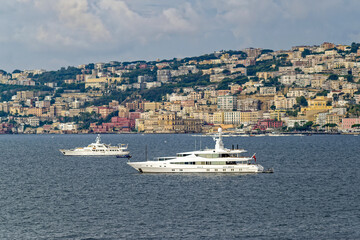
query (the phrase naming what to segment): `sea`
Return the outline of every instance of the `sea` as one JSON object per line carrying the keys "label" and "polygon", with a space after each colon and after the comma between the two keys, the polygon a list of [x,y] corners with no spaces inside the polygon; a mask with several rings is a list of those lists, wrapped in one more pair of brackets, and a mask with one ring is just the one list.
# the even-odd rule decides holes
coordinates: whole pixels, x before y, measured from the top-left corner
{"label": "sea", "polygon": [[[81,157],[63,156],[58,149],[86,146],[95,141],[96,134],[80,135],[0,135],[0,239],[79,239],[83,240],[138,239],[360,239],[360,137],[341,135],[325,135],[270,137],[224,137],[224,145],[230,149],[232,145],[248,150],[247,155],[256,154],[258,163],[267,168],[274,167],[274,174],[228,174],[224,173],[190,174],[183,173],[163,174],[140,174],[127,164],[128,160],[114,157]],[[131,161],[142,161],[162,156],[172,156],[179,152],[215,147],[213,138],[187,134],[103,134],[101,142],[114,144],[127,143],[132,156]]]}

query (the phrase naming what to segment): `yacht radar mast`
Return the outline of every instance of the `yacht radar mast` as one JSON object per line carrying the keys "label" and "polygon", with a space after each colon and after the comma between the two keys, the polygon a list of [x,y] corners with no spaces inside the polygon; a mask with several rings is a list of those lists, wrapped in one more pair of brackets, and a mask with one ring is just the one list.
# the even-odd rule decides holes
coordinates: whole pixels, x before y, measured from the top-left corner
{"label": "yacht radar mast", "polygon": [[224,150],[224,145],[222,139],[222,129],[220,128],[218,128],[218,138],[215,137],[217,136],[213,137],[213,138],[215,142],[215,150]]}

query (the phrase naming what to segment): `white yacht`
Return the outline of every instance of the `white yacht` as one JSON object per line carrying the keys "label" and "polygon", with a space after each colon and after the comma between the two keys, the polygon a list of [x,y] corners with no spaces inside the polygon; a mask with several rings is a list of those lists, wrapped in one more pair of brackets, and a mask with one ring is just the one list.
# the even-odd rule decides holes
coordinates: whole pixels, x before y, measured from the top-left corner
{"label": "white yacht", "polygon": [[138,162],[129,162],[127,163],[141,173],[251,173],[272,172],[272,169],[265,171],[262,165],[256,164],[256,159],[255,154],[251,157],[247,157],[240,155],[247,151],[243,149],[229,149],[225,148],[222,139],[222,131],[220,127],[218,131],[218,136],[213,137],[215,142],[215,149],[208,149],[196,151],[178,153],[173,157],[161,157],[152,161]]}
{"label": "white yacht", "polygon": [[99,133],[94,144],[93,142],[86,147],[71,149],[70,150],[60,149],[60,153],[61,151],[64,155],[73,156],[115,156],[119,157],[130,158],[129,151],[127,151],[127,149],[128,145],[124,144],[120,144],[117,146],[112,146],[108,144],[101,143],[101,138]]}

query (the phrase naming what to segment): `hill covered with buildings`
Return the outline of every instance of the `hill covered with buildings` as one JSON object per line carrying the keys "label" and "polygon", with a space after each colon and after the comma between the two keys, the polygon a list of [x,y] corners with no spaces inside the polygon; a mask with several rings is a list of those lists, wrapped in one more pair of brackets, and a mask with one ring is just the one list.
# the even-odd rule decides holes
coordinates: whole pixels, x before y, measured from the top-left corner
{"label": "hill covered with buildings", "polygon": [[355,132],[360,128],[360,80],[360,44],[342,45],[324,43],[318,46],[297,46],[289,50],[274,51],[269,49],[250,48],[239,51],[221,51],[201,56],[168,60],[97,63],[86,64],[75,67],[62,68],[57,71],[33,70],[14,70],[11,74],[0,69],[0,133],[75,133],[79,132],[112,133],[128,132],[167,133],[211,132],[216,125],[227,129],[240,132],[289,131],[309,131],[326,132],[330,131]]}

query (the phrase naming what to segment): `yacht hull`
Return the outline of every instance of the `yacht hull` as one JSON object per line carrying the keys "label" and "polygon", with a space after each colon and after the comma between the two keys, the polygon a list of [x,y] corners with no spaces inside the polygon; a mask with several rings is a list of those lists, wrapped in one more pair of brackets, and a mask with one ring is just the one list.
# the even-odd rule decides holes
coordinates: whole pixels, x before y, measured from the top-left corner
{"label": "yacht hull", "polygon": [[63,153],[63,155],[68,156],[122,156],[129,155],[129,152],[113,151],[95,152],[97,151],[82,151],[66,150],[60,149],[59,151]]}
{"label": "yacht hull", "polygon": [[226,166],[220,165],[216,166],[212,165],[208,166],[185,165],[179,166],[168,166],[153,164],[149,162],[128,162],[128,164],[138,171],[142,173],[260,173],[264,171],[264,169],[261,165],[253,164],[242,164],[231,166]]}

